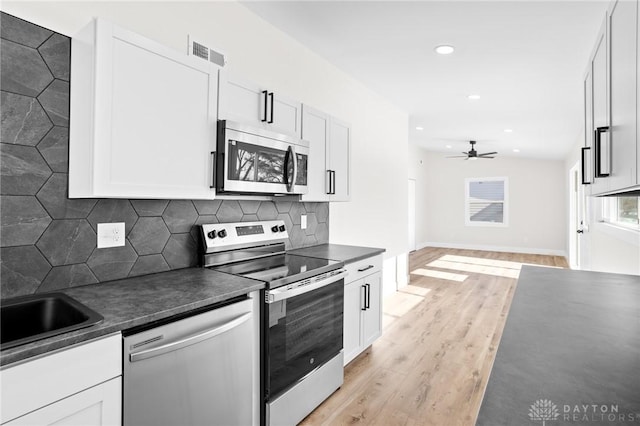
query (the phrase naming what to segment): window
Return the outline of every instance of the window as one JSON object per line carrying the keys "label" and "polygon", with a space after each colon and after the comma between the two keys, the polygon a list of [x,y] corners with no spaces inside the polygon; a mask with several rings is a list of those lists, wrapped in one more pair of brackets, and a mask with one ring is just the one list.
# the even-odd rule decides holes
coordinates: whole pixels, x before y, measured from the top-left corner
{"label": "window", "polygon": [[635,229],[640,229],[639,214],[638,216],[639,197],[609,197],[603,199],[602,206],[603,206],[602,217],[603,220],[612,224]]}
{"label": "window", "polygon": [[493,177],[491,178],[468,178],[465,182],[465,222],[467,226],[507,226],[508,222],[508,182],[506,177]]}

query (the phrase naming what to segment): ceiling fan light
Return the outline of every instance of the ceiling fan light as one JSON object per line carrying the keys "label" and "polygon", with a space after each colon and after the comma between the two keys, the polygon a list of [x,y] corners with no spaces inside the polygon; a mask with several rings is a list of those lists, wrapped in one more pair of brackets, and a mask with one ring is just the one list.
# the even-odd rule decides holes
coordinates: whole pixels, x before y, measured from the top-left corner
{"label": "ceiling fan light", "polygon": [[434,48],[435,52],[441,55],[448,55],[454,52],[455,48],[453,46],[449,45],[440,45]]}

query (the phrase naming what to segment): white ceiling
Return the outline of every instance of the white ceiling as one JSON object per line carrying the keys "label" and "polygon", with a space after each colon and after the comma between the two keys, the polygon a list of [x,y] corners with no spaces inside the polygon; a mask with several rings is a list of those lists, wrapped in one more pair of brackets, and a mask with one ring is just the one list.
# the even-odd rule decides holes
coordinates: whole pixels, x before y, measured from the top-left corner
{"label": "white ceiling", "polygon": [[[453,155],[468,150],[470,138],[478,141],[478,152],[497,151],[502,155],[538,158],[563,159],[576,142],[582,125],[582,78],[608,2],[579,1],[408,1],[262,1],[242,2],[246,7],[409,113],[409,140],[430,150],[449,152]],[[436,54],[433,49],[439,44],[452,44],[457,50],[447,57]],[[466,98],[470,94],[480,94],[481,100],[471,101]],[[423,126],[423,131],[415,130],[416,126]],[[512,129],[513,133],[505,133],[503,129]]]}

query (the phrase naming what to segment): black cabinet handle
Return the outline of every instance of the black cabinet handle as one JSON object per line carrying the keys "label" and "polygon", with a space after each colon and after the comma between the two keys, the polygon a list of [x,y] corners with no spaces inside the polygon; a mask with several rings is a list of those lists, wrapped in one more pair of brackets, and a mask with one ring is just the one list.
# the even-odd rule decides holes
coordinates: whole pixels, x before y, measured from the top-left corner
{"label": "black cabinet handle", "polygon": [[263,122],[267,122],[268,112],[268,92],[265,90],[263,90],[262,93],[264,96],[264,107],[263,116],[261,120]]}
{"label": "black cabinet handle", "polygon": [[210,186],[210,188],[215,188],[216,186],[216,152],[214,151],[211,152],[212,162],[212,183]]}
{"label": "black cabinet handle", "polygon": [[333,174],[334,175],[333,182],[333,193],[335,196],[336,192],[336,173],[334,169]]}
{"label": "black cabinet handle", "polygon": [[365,291],[360,293],[364,295],[363,296],[363,300],[361,306],[361,310],[363,311],[367,310],[367,290],[366,285],[361,285],[361,289],[362,289]]}
{"label": "black cabinet handle", "polygon": [[584,185],[591,184],[591,176],[592,172],[590,167],[587,167],[589,159],[589,155],[590,147],[582,147],[581,150],[581,183]]}
{"label": "black cabinet handle", "polygon": [[269,123],[273,123],[274,121],[274,93],[272,92],[270,92],[268,96],[270,97],[270,106],[271,110],[270,119],[268,122]]}
{"label": "black cabinet handle", "polygon": [[[609,176],[610,172],[610,145],[609,140],[603,150],[602,134],[609,131],[609,127],[598,127],[595,131],[595,147],[594,158],[595,170],[594,177],[605,177]],[[604,162],[602,158],[603,152],[607,155]]]}
{"label": "black cabinet handle", "polygon": [[366,288],[366,296],[365,309],[369,309],[370,307],[370,288],[371,290],[370,284],[365,284]]}
{"label": "black cabinet handle", "polygon": [[363,268],[358,269],[357,271],[359,272],[363,272],[372,268],[374,268],[374,265],[369,265]]}
{"label": "black cabinet handle", "polygon": [[326,170],[327,173],[328,183],[326,186],[326,194],[329,195],[331,194],[332,182],[332,171],[330,170]]}
{"label": "black cabinet handle", "polygon": [[581,229],[580,229],[576,231],[578,234],[582,234],[585,232]]}

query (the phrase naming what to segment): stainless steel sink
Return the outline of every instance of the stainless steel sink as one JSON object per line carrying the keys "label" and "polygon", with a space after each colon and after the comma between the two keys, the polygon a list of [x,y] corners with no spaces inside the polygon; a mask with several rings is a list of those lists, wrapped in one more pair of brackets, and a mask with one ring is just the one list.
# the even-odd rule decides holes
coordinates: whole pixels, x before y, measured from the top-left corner
{"label": "stainless steel sink", "polygon": [[0,332],[1,348],[6,349],[20,345],[100,323],[103,317],[74,299],[62,293],[48,293],[19,297],[3,300],[0,309]]}

